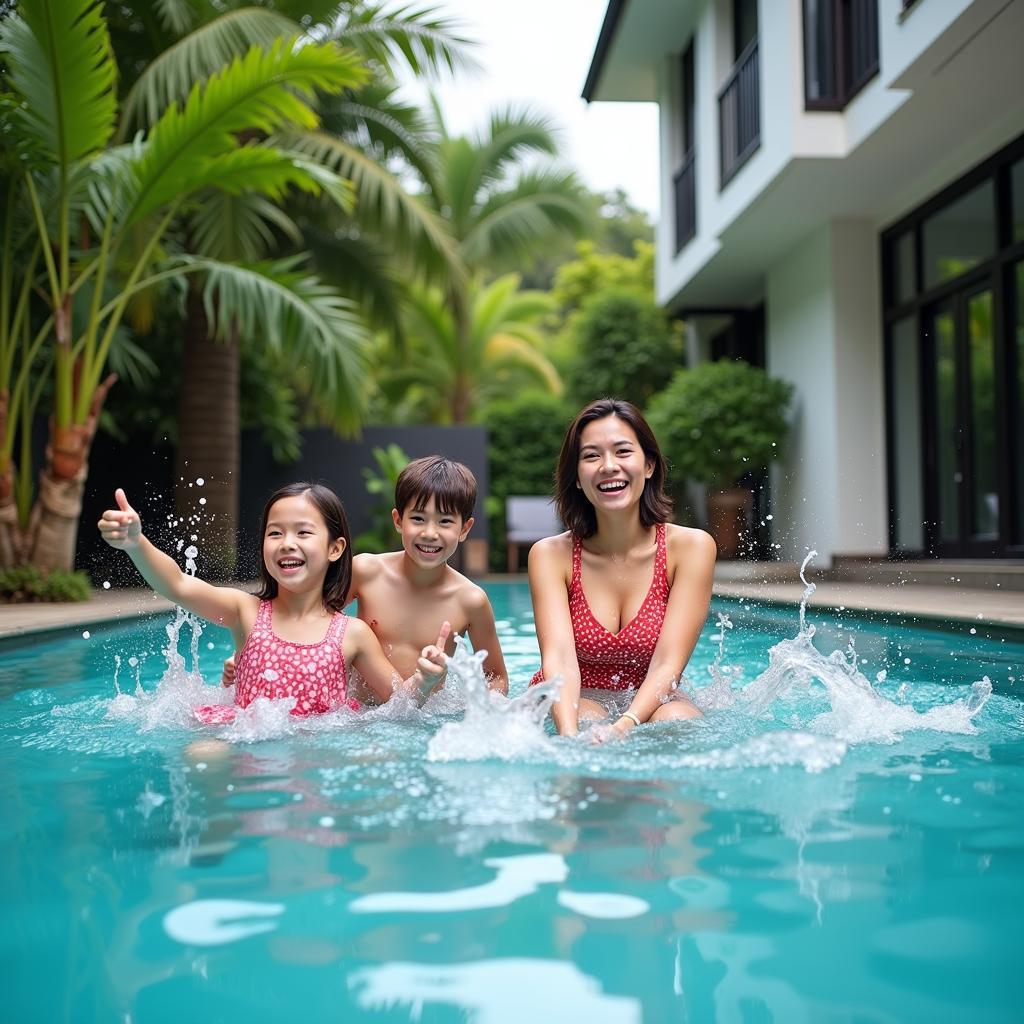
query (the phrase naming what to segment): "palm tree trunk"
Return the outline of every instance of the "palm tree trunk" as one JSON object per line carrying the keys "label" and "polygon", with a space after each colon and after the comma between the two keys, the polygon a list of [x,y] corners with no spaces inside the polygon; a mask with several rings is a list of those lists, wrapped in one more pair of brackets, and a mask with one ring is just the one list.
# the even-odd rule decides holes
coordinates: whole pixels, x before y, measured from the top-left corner
{"label": "palm tree trunk", "polygon": [[[237,556],[238,482],[240,459],[239,376],[239,340],[235,328],[225,343],[211,338],[200,286],[192,285],[188,293],[179,409],[175,501],[180,516],[199,528],[186,532],[199,535],[200,571],[204,577],[225,578],[233,574]],[[198,525],[189,521],[191,516],[198,516]],[[195,483],[200,477],[204,482],[201,487]]]}

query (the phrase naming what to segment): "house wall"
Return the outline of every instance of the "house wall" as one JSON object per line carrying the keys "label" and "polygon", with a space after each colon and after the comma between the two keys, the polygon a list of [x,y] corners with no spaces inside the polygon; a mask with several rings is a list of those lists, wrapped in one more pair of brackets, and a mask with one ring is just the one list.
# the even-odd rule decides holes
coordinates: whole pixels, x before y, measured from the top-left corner
{"label": "house wall", "polygon": [[820,227],[793,249],[766,276],[766,353],[769,372],[796,385],[790,438],[784,461],[774,469],[775,506],[772,539],[783,558],[799,561],[810,547],[819,551],[818,566],[827,567],[836,554],[884,554],[888,548],[885,479],[884,397],[876,234],[872,224],[862,221],[834,221]]}

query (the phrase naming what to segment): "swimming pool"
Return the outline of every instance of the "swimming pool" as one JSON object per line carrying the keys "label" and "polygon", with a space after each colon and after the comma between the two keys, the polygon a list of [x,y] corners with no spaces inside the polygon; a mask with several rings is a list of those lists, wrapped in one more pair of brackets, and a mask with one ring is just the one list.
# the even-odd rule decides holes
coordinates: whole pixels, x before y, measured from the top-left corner
{"label": "swimming pool", "polygon": [[[302,724],[266,716],[229,744],[212,741],[218,731],[184,725],[193,691],[186,630],[176,679],[152,695],[165,668],[166,619],[3,650],[0,662],[0,801],[4,1018],[13,1021],[379,1021],[468,1022],[881,1021],[1019,1020],[1024,984],[1019,964],[1024,896],[1024,709],[1019,697],[1024,645],[960,625],[941,632],[807,613],[830,677],[829,687],[803,677],[822,668],[807,649],[784,648],[789,682],[760,682],[758,700],[728,702],[739,663],[746,687],[769,665],[768,648],[798,636],[797,613],[715,602],[733,628],[708,624],[687,675],[703,687],[722,641],[716,710],[699,724],[644,727],[624,745],[596,748],[542,734],[529,714],[481,710],[460,726],[461,713],[388,712]],[[490,586],[516,695],[537,666],[537,648],[525,584]],[[207,627],[196,645],[202,671],[213,682],[228,646],[225,632]],[[995,688],[988,701],[973,684],[985,675]]]}

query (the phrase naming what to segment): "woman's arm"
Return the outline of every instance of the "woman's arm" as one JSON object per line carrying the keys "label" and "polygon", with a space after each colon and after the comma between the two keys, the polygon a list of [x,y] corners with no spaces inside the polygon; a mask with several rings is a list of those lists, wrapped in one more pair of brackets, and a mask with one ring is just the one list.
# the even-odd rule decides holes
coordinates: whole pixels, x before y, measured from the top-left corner
{"label": "woman's arm", "polygon": [[508,693],[508,683],[507,672],[497,634],[493,610],[485,592],[474,585],[468,595],[466,605],[469,638],[475,651],[487,651],[487,656],[483,664],[483,669],[489,688],[505,695]]}
{"label": "woman's arm", "polygon": [[[650,720],[683,672],[692,654],[708,615],[717,550],[714,540],[705,531],[689,529],[670,529],[668,548],[671,588],[663,627],[644,681],[636,692],[628,710],[642,722]],[[614,724],[617,731],[624,732],[632,728],[635,723],[624,717]]]}
{"label": "woman's arm", "polygon": [[541,656],[541,668],[545,680],[563,679],[559,698],[552,708],[552,715],[559,734],[573,736],[578,733],[578,718],[581,681],[568,602],[567,566],[571,566],[571,552],[569,534],[564,534],[537,542],[531,547],[528,560],[528,573],[536,627]]}
{"label": "woman's arm", "polygon": [[443,626],[436,645],[425,648],[418,662],[419,666],[408,679],[403,680],[386,656],[377,637],[369,626],[359,618],[349,618],[344,643],[346,657],[364,680],[380,703],[386,702],[398,688],[418,695],[430,689],[437,684],[444,675],[445,667],[442,653],[451,628],[447,622]]}
{"label": "woman's arm", "polygon": [[215,587],[183,572],[172,558],[155,547],[142,533],[141,518],[129,503],[123,490],[118,488],[114,494],[119,508],[105,511],[97,524],[103,538],[110,545],[127,553],[147,583],[153,590],[198,616],[231,629],[238,640],[242,610],[245,603],[255,603],[257,599],[241,590],[230,587]]}

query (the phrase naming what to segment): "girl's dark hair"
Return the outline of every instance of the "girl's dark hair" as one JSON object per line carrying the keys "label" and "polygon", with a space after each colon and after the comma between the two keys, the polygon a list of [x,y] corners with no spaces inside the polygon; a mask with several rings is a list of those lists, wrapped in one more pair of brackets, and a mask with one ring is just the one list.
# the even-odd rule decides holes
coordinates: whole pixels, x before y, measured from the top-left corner
{"label": "girl's dark hair", "polygon": [[564,525],[574,534],[582,538],[592,537],[598,527],[593,506],[577,485],[581,435],[587,424],[611,416],[619,418],[632,428],[647,460],[653,463],[653,474],[646,481],[639,508],[641,524],[645,527],[667,522],[672,514],[672,502],[665,492],[666,463],[653,432],[639,410],[629,402],[614,398],[602,398],[587,405],[578,413],[566,432],[557,464],[555,479],[555,495],[557,511]]}
{"label": "girl's dark hair", "polygon": [[329,488],[321,484],[308,482],[296,482],[281,487],[268,498],[261,515],[259,531],[261,549],[260,566],[261,587],[256,596],[262,600],[275,599],[278,593],[278,584],[270,575],[262,554],[262,548],[270,512],[274,504],[284,498],[305,495],[322,516],[331,541],[341,538],[345,541],[344,551],[336,561],[329,563],[323,586],[323,603],[328,611],[335,612],[343,610],[351,584],[353,556],[350,529],[345,509],[339,497]]}

